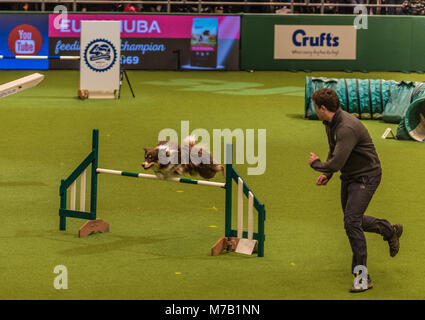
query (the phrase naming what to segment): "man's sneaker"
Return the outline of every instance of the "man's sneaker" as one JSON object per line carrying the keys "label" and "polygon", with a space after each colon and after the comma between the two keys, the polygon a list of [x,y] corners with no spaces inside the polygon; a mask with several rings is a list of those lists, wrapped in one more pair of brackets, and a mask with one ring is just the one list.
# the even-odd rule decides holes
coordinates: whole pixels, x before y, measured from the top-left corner
{"label": "man's sneaker", "polygon": [[[373,283],[369,275],[368,276],[368,284],[366,289],[362,288],[363,287],[357,288],[355,287],[353,283],[353,285],[349,291],[349,292],[354,293],[363,292],[365,291],[373,288]],[[360,286],[362,284],[363,278],[360,278],[359,281]]]}
{"label": "man's sneaker", "polygon": [[389,245],[390,252],[390,256],[392,257],[396,256],[399,250],[400,246],[399,242],[399,238],[401,237],[403,230],[403,225],[399,224],[394,224],[396,225],[392,225],[393,231],[394,231],[392,236],[387,240]]}

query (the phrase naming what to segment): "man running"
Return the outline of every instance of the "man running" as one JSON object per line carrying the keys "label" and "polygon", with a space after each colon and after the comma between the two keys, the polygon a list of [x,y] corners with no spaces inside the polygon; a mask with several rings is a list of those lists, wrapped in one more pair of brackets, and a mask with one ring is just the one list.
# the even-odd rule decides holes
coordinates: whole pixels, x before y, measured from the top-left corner
{"label": "man running", "polygon": [[[322,173],[315,182],[319,186],[325,186],[335,172],[341,171],[341,202],[344,215],[344,225],[353,253],[351,272],[356,275],[354,270],[357,265],[366,267],[367,257],[367,251],[364,231],[377,233],[383,236],[384,240],[388,241],[391,258],[399,252],[399,242],[403,229],[401,224],[392,225],[386,220],[364,215],[368,205],[381,180],[381,167],[377,152],[368,131],[359,119],[340,108],[340,102],[335,89],[323,88],[316,91],[312,96],[316,113],[325,126],[330,148],[326,162],[322,162],[316,154],[310,153],[309,163],[312,168]],[[360,288],[353,285],[349,292],[360,292],[374,287],[368,274],[368,285],[363,284]]]}

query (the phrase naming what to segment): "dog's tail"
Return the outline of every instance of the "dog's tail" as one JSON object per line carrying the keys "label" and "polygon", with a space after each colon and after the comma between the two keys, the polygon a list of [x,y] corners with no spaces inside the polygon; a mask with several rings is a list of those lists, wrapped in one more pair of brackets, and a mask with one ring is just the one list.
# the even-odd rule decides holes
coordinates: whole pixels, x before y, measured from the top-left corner
{"label": "dog's tail", "polygon": [[190,150],[191,149],[194,147],[196,147],[195,151],[196,150],[202,150],[207,151],[209,150],[208,146],[204,143],[201,142],[197,143],[197,141],[196,136],[191,135],[191,136],[186,137],[183,141],[184,146],[188,146]]}

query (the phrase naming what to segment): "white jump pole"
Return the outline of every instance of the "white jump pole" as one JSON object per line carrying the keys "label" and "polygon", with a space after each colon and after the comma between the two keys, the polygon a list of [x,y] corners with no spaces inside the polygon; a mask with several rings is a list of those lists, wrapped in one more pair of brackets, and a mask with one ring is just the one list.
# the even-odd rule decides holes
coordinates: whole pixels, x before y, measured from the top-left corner
{"label": "white jump pole", "polygon": [[238,240],[235,252],[250,255],[254,252],[257,240],[253,240],[253,228],[254,222],[253,218],[254,196],[251,191],[248,190],[248,202],[249,200],[248,209],[248,221],[247,238],[243,237],[243,203],[243,199],[244,195],[243,191],[244,187],[244,183],[241,177],[238,177],[238,207],[237,236]]}
{"label": "white jump pole", "polygon": [[86,196],[85,198],[86,192],[86,170],[85,169],[81,175],[80,188],[80,211],[84,212],[85,210],[85,204]]}
{"label": "white jump pole", "polygon": [[[88,170],[84,170],[81,175],[80,178],[80,211],[84,212],[85,210],[85,206],[86,194],[85,196],[86,190],[86,171]],[[76,181],[78,180],[74,180],[70,187],[70,210],[75,210],[76,208]]]}
{"label": "white jump pole", "polygon": [[107,169],[97,168],[95,172],[100,173],[125,176],[131,177],[148,179],[159,180],[160,180],[183,183],[203,185],[210,186],[225,188],[225,183],[216,182],[201,180],[197,180],[182,178],[165,178],[163,179],[155,175],[149,174],[140,173],[136,173]]}
{"label": "white jump pole", "polygon": [[237,237],[239,238],[243,238],[243,181],[239,176],[238,181],[238,203],[237,201],[238,206],[238,210],[237,227]]}
{"label": "white jump pole", "polygon": [[71,184],[70,191],[70,208],[71,210],[75,210],[76,202],[76,180],[73,180],[75,181]]}
{"label": "white jump pole", "polygon": [[253,240],[254,221],[254,214],[253,210],[254,196],[251,191],[249,191],[248,204],[248,238],[249,240]]}

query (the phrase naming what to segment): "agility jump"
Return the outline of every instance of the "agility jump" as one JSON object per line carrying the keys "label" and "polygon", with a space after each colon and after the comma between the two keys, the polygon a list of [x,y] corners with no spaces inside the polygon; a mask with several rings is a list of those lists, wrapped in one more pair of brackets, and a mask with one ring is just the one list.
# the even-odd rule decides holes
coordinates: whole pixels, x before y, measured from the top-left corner
{"label": "agility jump", "polygon": [[[69,217],[89,220],[79,229],[79,237],[83,237],[95,232],[109,232],[109,224],[103,220],[96,218],[97,210],[97,184],[98,174],[109,174],[137,178],[192,184],[217,187],[225,190],[225,234],[210,248],[213,256],[218,255],[225,250],[233,250],[239,253],[251,254],[256,250],[259,258],[264,256],[265,226],[265,205],[259,201],[234,168],[232,164],[232,144],[226,145],[226,183],[181,178],[171,178],[161,179],[155,175],[98,168],[99,132],[96,128],[92,136],[92,151],[70,175],[67,179],[61,180],[60,189],[60,207],[59,211],[60,221],[59,230],[66,231],[66,218]],[[234,180],[238,185],[238,199],[237,230],[232,229],[232,184]],[[91,184],[90,209],[87,213],[85,208],[86,198],[86,183],[87,169],[91,165]],[[243,196],[248,197],[248,224],[247,231],[243,230]],[[77,178],[80,178],[80,208],[76,211]],[[254,232],[254,207],[258,214],[257,232]],[[69,209],[67,209],[68,188],[70,192]]]}

